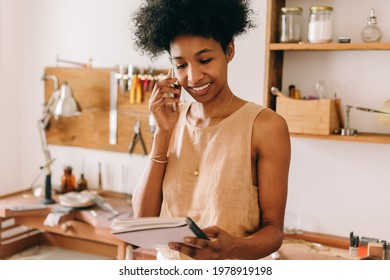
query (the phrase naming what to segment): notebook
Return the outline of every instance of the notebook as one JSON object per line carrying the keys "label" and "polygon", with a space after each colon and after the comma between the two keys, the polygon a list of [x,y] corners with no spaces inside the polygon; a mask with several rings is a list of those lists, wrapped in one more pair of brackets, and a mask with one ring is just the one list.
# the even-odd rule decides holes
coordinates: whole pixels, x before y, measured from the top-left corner
{"label": "notebook", "polygon": [[209,239],[205,233],[200,229],[192,219],[188,217],[171,218],[149,217],[144,218],[114,219],[111,226],[112,232],[114,236],[121,240],[133,245],[144,248],[167,248],[169,242],[183,242],[184,237],[194,237],[206,239]]}

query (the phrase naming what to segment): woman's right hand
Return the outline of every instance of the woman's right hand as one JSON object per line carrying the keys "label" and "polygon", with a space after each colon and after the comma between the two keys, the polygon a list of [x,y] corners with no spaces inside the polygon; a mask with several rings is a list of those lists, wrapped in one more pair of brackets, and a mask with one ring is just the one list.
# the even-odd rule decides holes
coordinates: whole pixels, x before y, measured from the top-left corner
{"label": "woman's right hand", "polygon": [[[156,82],[149,100],[149,109],[153,116],[156,122],[156,127],[158,131],[168,132],[172,132],[175,125],[176,125],[179,115],[179,103],[181,92],[181,86],[173,87],[173,84],[178,80],[172,76],[172,71],[170,68],[167,78],[160,81]],[[171,92],[175,96],[173,97],[170,96]]]}

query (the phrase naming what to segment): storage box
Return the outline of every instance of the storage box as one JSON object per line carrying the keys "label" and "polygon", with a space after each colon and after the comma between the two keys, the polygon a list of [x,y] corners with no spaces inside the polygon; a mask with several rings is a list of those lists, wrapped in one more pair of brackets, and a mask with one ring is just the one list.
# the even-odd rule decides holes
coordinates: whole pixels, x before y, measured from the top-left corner
{"label": "storage box", "polygon": [[295,99],[278,95],[276,103],[276,112],[285,118],[289,128],[290,133],[310,134],[319,135],[328,135],[333,134],[335,130],[339,129],[342,123],[340,109],[340,99],[329,99],[309,100]]}

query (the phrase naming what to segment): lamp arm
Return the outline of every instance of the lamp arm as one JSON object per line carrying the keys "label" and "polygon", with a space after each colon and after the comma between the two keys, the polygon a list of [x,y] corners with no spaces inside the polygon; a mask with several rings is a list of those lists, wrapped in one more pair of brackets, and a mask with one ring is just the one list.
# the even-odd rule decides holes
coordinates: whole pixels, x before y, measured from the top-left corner
{"label": "lamp arm", "polygon": [[48,125],[51,117],[52,113],[51,113],[55,106],[60,96],[60,92],[59,90],[55,90],[51,96],[48,102],[44,104],[43,112],[43,116],[40,121],[43,125],[43,129],[47,128]]}
{"label": "lamp arm", "polygon": [[49,152],[47,141],[44,124],[42,120],[41,119],[38,123],[39,133],[40,134],[41,144],[45,159],[45,163],[41,168],[41,169],[45,169],[46,174],[45,183],[45,195],[43,200],[43,204],[52,204],[56,202],[52,199],[51,193],[52,191],[51,176],[52,174],[51,169],[51,165],[54,160],[51,159],[50,150]]}
{"label": "lamp arm", "polygon": [[41,142],[41,146],[43,151],[45,160],[45,164],[43,166],[46,170],[46,174],[51,174],[51,162],[54,160],[52,160],[50,152],[48,148],[47,140],[45,130],[45,125],[43,119],[38,122],[39,133]]}

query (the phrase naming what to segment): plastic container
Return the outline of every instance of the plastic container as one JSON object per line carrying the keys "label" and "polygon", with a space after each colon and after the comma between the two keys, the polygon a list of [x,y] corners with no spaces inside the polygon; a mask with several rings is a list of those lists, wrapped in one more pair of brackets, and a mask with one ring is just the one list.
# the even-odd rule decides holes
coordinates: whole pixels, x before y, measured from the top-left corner
{"label": "plastic container", "polygon": [[280,43],[299,43],[302,39],[302,8],[298,7],[281,7],[280,22]]}
{"label": "plastic container", "polygon": [[315,6],[310,8],[309,24],[308,31],[308,41],[311,43],[328,43],[332,41],[333,19],[333,8],[329,6]]}

